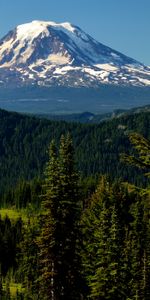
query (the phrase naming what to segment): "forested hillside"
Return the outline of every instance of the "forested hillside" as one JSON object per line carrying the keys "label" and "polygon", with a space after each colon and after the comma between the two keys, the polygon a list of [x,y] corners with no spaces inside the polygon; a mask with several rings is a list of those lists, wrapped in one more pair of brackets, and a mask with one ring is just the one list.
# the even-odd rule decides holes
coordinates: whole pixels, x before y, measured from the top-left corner
{"label": "forested hillside", "polygon": [[[75,151],[70,134],[62,135],[58,143],[53,139],[47,150],[47,162],[44,168],[42,181],[35,180],[32,184],[28,182],[20,182],[16,190],[10,188],[5,205],[5,209],[1,206],[0,213],[0,263],[1,267],[0,276],[0,299],[5,300],[86,300],[90,299],[95,300],[101,299],[108,300],[126,300],[133,299],[148,300],[150,295],[150,288],[149,284],[150,276],[150,248],[149,244],[150,238],[150,226],[149,222],[150,210],[149,200],[150,194],[149,186],[144,188],[119,180],[110,180],[108,176],[99,174],[99,179],[94,191],[87,196],[84,192],[84,185],[80,179],[80,175],[76,167],[75,158]],[[149,157],[150,147],[150,141],[138,134],[133,133],[128,136],[136,152],[136,156],[125,153],[122,157],[122,164],[127,163],[138,166],[146,179],[150,176],[150,161]],[[13,193],[16,198],[16,202],[11,202]]]}
{"label": "forested hillside", "polygon": [[120,162],[119,155],[123,152],[128,152],[132,151],[128,138],[128,134],[132,132],[139,132],[148,139],[150,136],[150,112],[145,112],[139,113],[114,119],[97,124],[93,124],[67,123],[63,121],[51,121],[5,111],[0,109],[0,164],[1,168],[0,177],[0,190],[1,194],[7,187],[14,186],[22,179],[30,180],[35,177],[39,177],[43,174],[43,170],[48,157],[47,148],[51,140],[55,138],[57,144],[61,135],[70,132],[73,139],[73,143],[76,150],[75,159],[78,170],[80,171],[81,177],[94,176],[97,174],[109,174],[111,178],[121,178],[135,183],[141,185],[146,183],[141,171],[136,168],[129,167]]}

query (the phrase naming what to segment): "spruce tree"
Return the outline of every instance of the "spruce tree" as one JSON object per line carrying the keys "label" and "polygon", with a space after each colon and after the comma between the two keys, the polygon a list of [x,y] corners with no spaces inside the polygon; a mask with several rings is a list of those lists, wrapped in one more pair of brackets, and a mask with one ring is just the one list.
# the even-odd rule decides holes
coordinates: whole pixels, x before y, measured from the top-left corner
{"label": "spruce tree", "polygon": [[144,252],[145,244],[145,231],[143,219],[144,215],[144,208],[140,197],[138,196],[136,200],[136,202],[133,207],[133,212],[134,220],[132,224],[132,228],[131,239],[132,239],[131,244],[131,259],[132,257],[131,264],[131,275],[132,273],[131,282],[131,296],[136,299],[144,299],[144,289],[143,289],[145,284],[143,280],[144,280],[143,274],[144,264],[144,256],[145,250]]}
{"label": "spruce tree", "polygon": [[24,229],[23,240],[20,245],[21,252],[20,259],[20,268],[19,273],[22,274],[22,282],[24,289],[24,294],[34,297],[35,294],[38,294],[38,284],[37,280],[38,276],[38,248],[36,240],[38,233],[38,228],[36,222],[34,222],[32,217],[32,224],[29,218],[28,223],[26,228]]}
{"label": "spruce tree", "polygon": [[110,287],[109,272],[108,268],[109,266],[109,259],[108,255],[109,251],[109,245],[108,241],[109,237],[109,229],[110,225],[109,220],[110,218],[109,211],[107,208],[106,203],[103,203],[103,205],[100,216],[100,227],[95,231],[95,235],[99,242],[98,241],[97,247],[97,251],[96,256],[97,260],[95,268],[95,273],[91,278],[90,286],[91,288],[91,298],[96,300],[97,299],[108,299],[109,291]]}
{"label": "spruce tree", "polygon": [[124,280],[125,276],[124,263],[125,265],[124,258],[124,251],[122,235],[122,223],[119,217],[120,212],[119,211],[119,207],[117,207],[115,202],[112,208],[111,217],[111,222],[109,235],[108,246],[108,258],[109,262],[108,269],[110,285],[110,288],[108,292],[109,296],[108,299],[115,300],[126,300],[126,289],[125,287],[126,285]]}
{"label": "spruce tree", "polygon": [[129,135],[129,137],[130,141],[134,147],[135,151],[136,149],[136,154],[134,155],[121,154],[121,159],[127,163],[137,167],[146,171],[145,175],[149,177],[150,177],[150,141],[146,139],[141,135],[137,133],[133,133]]}
{"label": "spruce tree", "polygon": [[47,300],[50,299],[58,299],[58,295],[59,283],[57,283],[57,257],[56,253],[57,249],[57,225],[60,223],[57,219],[58,212],[60,208],[59,200],[60,196],[59,180],[58,167],[58,161],[56,151],[56,146],[53,140],[49,149],[49,160],[46,167],[45,174],[45,183],[43,187],[45,194],[41,195],[42,201],[42,205],[43,213],[40,222],[41,229],[41,233],[39,238],[38,243],[40,250],[40,254],[39,258],[40,264],[40,275],[39,279],[40,283],[40,291],[41,299]]}
{"label": "spruce tree", "polygon": [[45,175],[45,186],[44,184],[45,193],[42,197],[43,216],[41,225],[42,227],[41,235],[39,239],[41,271],[41,291],[44,299],[62,299],[67,300],[76,299],[80,299],[80,287],[79,282],[80,278],[78,270],[80,269],[80,262],[77,250],[77,246],[79,242],[79,217],[80,203],[78,181],[78,177],[74,165],[74,152],[71,138],[67,134],[67,138],[61,137],[59,153],[58,154],[54,142],[50,143],[49,160],[47,164]]}
{"label": "spruce tree", "polygon": [[97,257],[97,253],[99,246],[99,238],[100,240],[99,233],[100,235],[99,230],[101,227],[101,214],[103,211],[103,206],[105,202],[105,205],[109,197],[109,190],[110,186],[105,176],[102,176],[102,177],[98,186],[95,192],[89,200],[88,203],[88,207],[83,211],[81,223],[82,225],[83,245],[83,249],[81,253],[82,259],[82,271],[86,282],[87,290],[87,292],[88,296],[91,292],[91,279],[95,274],[96,267],[98,259]]}
{"label": "spruce tree", "polygon": [[79,181],[78,175],[75,169],[74,155],[74,151],[73,147],[72,140],[69,134],[66,137],[62,136],[60,141],[59,156],[59,175],[61,187],[61,196],[60,200],[61,204],[61,208],[59,216],[59,230],[60,228],[59,235],[60,240],[59,243],[59,247],[61,262],[58,267],[59,269],[59,281],[62,282],[62,294],[61,299],[69,300],[74,299],[79,299],[80,297],[80,266],[80,260],[79,253],[77,253],[77,250],[79,243],[80,236],[79,231],[80,204],[79,185],[78,181]]}
{"label": "spruce tree", "polygon": [[89,206],[84,213],[82,219],[84,242],[84,250],[82,254],[83,272],[85,275],[87,284],[89,287],[88,295],[90,295],[91,299],[105,299],[126,300],[128,296],[128,282],[130,277],[129,254],[131,250],[127,242],[130,223],[132,219],[130,211],[131,200],[125,188],[119,183],[111,185],[105,176],[102,179],[96,191],[92,197],[91,202]]}

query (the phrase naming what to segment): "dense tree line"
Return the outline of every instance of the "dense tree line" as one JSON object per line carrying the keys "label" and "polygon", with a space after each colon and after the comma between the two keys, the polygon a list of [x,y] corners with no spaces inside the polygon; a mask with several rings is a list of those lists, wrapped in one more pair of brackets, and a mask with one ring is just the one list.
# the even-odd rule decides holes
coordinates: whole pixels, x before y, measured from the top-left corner
{"label": "dense tree line", "polygon": [[68,131],[71,133],[76,151],[75,158],[79,172],[85,177],[93,178],[97,178],[97,174],[109,174],[112,178],[116,177],[125,180],[129,180],[138,185],[145,185],[146,182],[140,170],[126,166],[118,159],[121,152],[131,153],[132,151],[127,135],[132,131],[141,133],[145,138],[149,138],[150,116],[149,112],[135,114],[114,119],[97,124],[85,124],[60,122],[45,120],[0,110],[0,163],[1,167],[0,178],[0,195],[10,187],[17,185],[19,181],[27,180],[29,181],[36,177],[42,177],[44,167],[48,157],[47,149],[49,141],[54,138],[58,146],[60,136]]}
{"label": "dense tree line", "polygon": [[39,195],[41,194],[42,188],[42,180],[38,178],[33,178],[35,179],[30,181],[22,180],[18,181],[17,185],[13,187],[8,188],[5,193],[1,195],[0,207],[9,207],[15,206],[17,210],[18,209],[25,208],[32,203],[32,207],[33,205],[36,209],[37,208],[40,206],[40,199]]}

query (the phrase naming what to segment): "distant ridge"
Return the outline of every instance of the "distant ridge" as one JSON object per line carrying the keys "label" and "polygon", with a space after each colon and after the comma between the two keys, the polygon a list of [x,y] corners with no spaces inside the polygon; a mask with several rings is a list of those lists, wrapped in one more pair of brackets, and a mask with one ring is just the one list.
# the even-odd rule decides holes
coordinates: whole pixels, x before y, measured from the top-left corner
{"label": "distant ridge", "polygon": [[103,114],[95,114],[88,112],[70,114],[62,115],[44,114],[37,114],[36,116],[39,118],[43,118],[51,120],[71,122],[90,123],[99,123],[103,121],[106,121],[111,119],[125,117],[136,114],[146,113],[150,113],[150,105],[146,105],[146,106],[139,107],[126,110],[121,109],[115,110],[115,111]]}

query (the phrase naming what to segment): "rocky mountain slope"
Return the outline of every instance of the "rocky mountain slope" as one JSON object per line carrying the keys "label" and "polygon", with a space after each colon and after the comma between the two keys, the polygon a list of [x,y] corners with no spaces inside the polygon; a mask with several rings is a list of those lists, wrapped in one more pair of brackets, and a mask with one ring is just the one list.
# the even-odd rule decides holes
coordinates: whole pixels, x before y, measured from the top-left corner
{"label": "rocky mountain slope", "polygon": [[0,86],[12,86],[19,87],[28,85],[49,86],[82,87],[97,87],[103,84],[127,85],[142,86],[150,86],[150,68],[137,61],[122,54],[100,43],[84,32],[80,28],[69,23],[64,23],[58,24],[53,22],[37,21],[33,22],[17,26],[17,27],[0,40]]}

